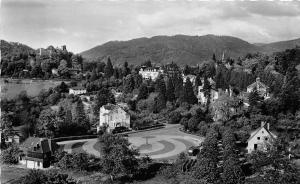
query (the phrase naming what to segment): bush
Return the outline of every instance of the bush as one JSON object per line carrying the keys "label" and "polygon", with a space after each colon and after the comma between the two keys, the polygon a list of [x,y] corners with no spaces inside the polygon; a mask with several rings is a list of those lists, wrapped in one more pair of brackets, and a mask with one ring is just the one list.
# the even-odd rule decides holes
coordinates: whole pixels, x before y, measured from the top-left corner
{"label": "bush", "polygon": [[180,122],[181,118],[181,114],[177,111],[174,111],[169,114],[169,119],[168,123],[171,124],[178,124]]}
{"label": "bush", "polygon": [[71,178],[66,174],[59,173],[58,171],[54,170],[50,170],[46,172],[41,170],[30,170],[28,174],[25,176],[24,177],[22,183],[25,184],[43,184],[41,183],[50,184],[56,184],[54,183],[61,184],[76,184],[75,180]]}
{"label": "bush", "polygon": [[16,144],[13,144],[5,150],[4,149],[1,153],[1,159],[0,157],[1,163],[6,164],[17,164],[19,160],[20,150]]}

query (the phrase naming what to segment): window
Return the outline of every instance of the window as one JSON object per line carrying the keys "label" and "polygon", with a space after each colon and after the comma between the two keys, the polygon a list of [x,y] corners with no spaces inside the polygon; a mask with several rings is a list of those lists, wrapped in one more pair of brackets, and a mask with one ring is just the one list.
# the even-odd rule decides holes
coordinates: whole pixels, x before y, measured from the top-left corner
{"label": "window", "polygon": [[264,134],[264,131],[261,132]]}
{"label": "window", "polygon": [[257,137],[257,140],[260,140],[260,137]]}
{"label": "window", "polygon": [[37,162],[37,166],[40,167],[40,162]]}
{"label": "window", "polygon": [[268,137],[265,137],[265,141],[268,141]]}
{"label": "window", "polygon": [[254,144],[254,150],[257,150],[257,144]]}

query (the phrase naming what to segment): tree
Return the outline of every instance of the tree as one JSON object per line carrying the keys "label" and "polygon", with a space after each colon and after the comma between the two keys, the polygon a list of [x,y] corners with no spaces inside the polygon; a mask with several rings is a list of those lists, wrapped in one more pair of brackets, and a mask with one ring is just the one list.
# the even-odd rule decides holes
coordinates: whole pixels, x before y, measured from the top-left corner
{"label": "tree", "polygon": [[84,107],[82,102],[81,99],[79,99],[76,104],[75,109],[73,116],[73,124],[74,122],[77,126],[81,127],[81,134],[84,134],[85,133],[90,129],[89,122],[85,114]]}
{"label": "tree", "polygon": [[109,77],[113,76],[114,71],[113,66],[111,62],[111,60],[109,56],[107,62],[107,63],[104,69],[104,74],[106,78],[111,78]]}
{"label": "tree", "polygon": [[20,150],[17,144],[12,144],[11,146],[6,149],[1,151],[0,160],[2,164],[17,164],[19,161]]}
{"label": "tree", "polygon": [[248,100],[249,98],[249,103],[251,106],[255,106],[260,102],[263,100],[262,97],[261,98],[257,90],[255,88],[249,95]]}
{"label": "tree", "polygon": [[146,84],[142,84],[139,90],[138,96],[137,99],[138,101],[142,99],[146,99],[148,96],[148,89]]}
{"label": "tree", "polygon": [[49,138],[53,138],[57,134],[58,130],[59,119],[57,117],[55,111],[54,111],[50,109],[46,109],[42,111],[41,111],[40,115],[38,119],[37,129],[40,136],[48,137]]}
{"label": "tree", "polygon": [[67,65],[68,65],[66,60],[61,60],[59,66],[58,67],[58,71],[61,76],[69,77],[70,76],[69,69]]}
{"label": "tree", "polygon": [[1,115],[1,122],[0,127],[2,131],[1,133],[3,137],[3,139],[4,139],[9,136],[13,136],[14,135],[13,131],[13,127],[12,120],[8,113],[4,112],[2,112]]}
{"label": "tree", "polygon": [[115,103],[115,99],[114,96],[110,90],[106,88],[102,88],[97,94],[96,97],[94,109],[94,114],[98,115],[99,111],[102,106],[108,104],[106,103],[110,103],[114,104]]}
{"label": "tree", "polygon": [[201,157],[198,158],[197,161],[196,165],[193,167],[192,176],[197,179],[202,179],[208,182],[209,183],[218,183],[219,179],[219,175],[218,171],[217,164],[214,160],[210,158],[206,158],[201,156]]}
{"label": "tree", "polygon": [[172,102],[176,101],[175,100],[175,89],[173,81],[170,77],[167,81],[166,93],[167,101]]}
{"label": "tree", "polygon": [[107,174],[111,175],[112,178],[116,177],[127,176],[131,177],[135,173],[137,172],[138,165],[138,161],[136,157],[137,156],[139,155],[138,150],[136,150],[130,147],[130,144],[127,139],[126,139],[121,136],[109,134],[105,134],[98,138],[103,144],[103,161],[102,159],[103,172]]}
{"label": "tree", "polygon": [[124,92],[127,93],[131,93],[134,88],[135,88],[135,84],[134,77],[131,73],[130,75],[127,75],[123,80],[123,84]]}
{"label": "tree", "polygon": [[236,158],[232,157],[231,157],[224,161],[223,168],[222,180],[224,184],[242,184],[245,182],[245,178],[242,170],[238,160]]}
{"label": "tree", "polygon": [[190,104],[196,104],[198,102],[197,98],[194,93],[192,84],[189,78],[188,79],[187,77],[186,82],[184,86],[182,95],[181,100],[181,102],[186,102]]}

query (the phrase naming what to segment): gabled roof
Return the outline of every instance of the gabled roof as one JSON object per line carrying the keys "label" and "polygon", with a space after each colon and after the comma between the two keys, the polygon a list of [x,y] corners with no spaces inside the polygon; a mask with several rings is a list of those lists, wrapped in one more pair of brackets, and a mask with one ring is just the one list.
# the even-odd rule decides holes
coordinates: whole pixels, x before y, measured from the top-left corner
{"label": "gabled roof", "polygon": [[262,88],[267,88],[265,89],[270,88],[263,83],[257,80],[258,81],[256,81],[247,87],[248,88],[257,88],[255,87]]}
{"label": "gabled roof", "polygon": [[[51,152],[51,146],[52,148],[51,142],[52,141],[44,138],[32,137],[30,137],[24,141],[20,146],[20,148],[26,151],[30,151],[42,153],[46,153]],[[39,148],[35,150],[34,151],[34,147],[38,147],[36,146],[39,145]]]}
{"label": "gabled roof", "polygon": [[276,137],[276,135],[271,132],[266,128],[265,127],[266,123],[264,126],[262,126],[259,128],[252,132],[250,138],[246,141],[248,142],[258,133],[263,129],[265,129],[267,133],[271,136],[271,138],[275,139]]}

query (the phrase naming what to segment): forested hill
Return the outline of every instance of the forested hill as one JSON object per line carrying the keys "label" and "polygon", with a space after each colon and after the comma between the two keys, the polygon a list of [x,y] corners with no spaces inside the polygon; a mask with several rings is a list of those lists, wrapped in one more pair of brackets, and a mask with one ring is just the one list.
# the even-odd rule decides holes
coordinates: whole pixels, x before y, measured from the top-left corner
{"label": "forested hill", "polygon": [[1,40],[1,46],[0,44],[1,53],[1,57],[4,57],[8,55],[14,55],[14,53],[21,54],[21,53],[26,54],[31,53],[29,52],[34,52],[34,49],[33,49],[26,45],[16,42],[8,42],[4,40]]}
{"label": "forested hill", "polygon": [[168,63],[172,61],[180,65],[184,64],[195,65],[200,62],[211,58],[214,52],[220,58],[223,52],[227,55],[229,55],[234,58],[245,55],[249,52],[256,52],[260,50],[257,46],[251,44],[238,38],[226,36],[216,36],[212,35],[200,36],[193,36],[178,35],[174,36],[157,36],[149,38],[140,38],[127,41],[112,41],[83,52],[80,54],[85,58],[93,60],[101,60],[110,55],[114,63],[118,64],[127,61],[131,64],[139,64],[149,59],[154,62]]}
{"label": "forested hill", "polygon": [[270,52],[275,52],[284,51],[282,50],[293,48],[297,46],[300,46],[300,38],[297,39],[285,41],[276,42],[267,44],[262,44],[261,47],[263,51]]}
{"label": "forested hill", "polygon": [[260,52],[269,53],[276,51],[281,51],[286,49],[295,47],[296,44],[300,45],[300,39],[282,42],[278,42],[269,44],[261,44],[259,45],[251,44],[241,39],[235,37],[225,36],[206,35],[204,36],[194,36],[178,35],[174,36],[157,36],[149,38],[140,38],[127,41],[111,41],[88,50],[81,53],[82,56],[90,60],[102,60],[109,56],[111,57],[114,64],[122,64],[125,60],[131,64],[139,64],[149,59],[154,62],[168,63],[173,61],[180,65],[186,64],[195,65],[212,57],[214,52],[218,58],[221,58],[222,53],[225,52],[225,57],[229,57],[236,58],[240,56],[244,56],[248,53]]}

